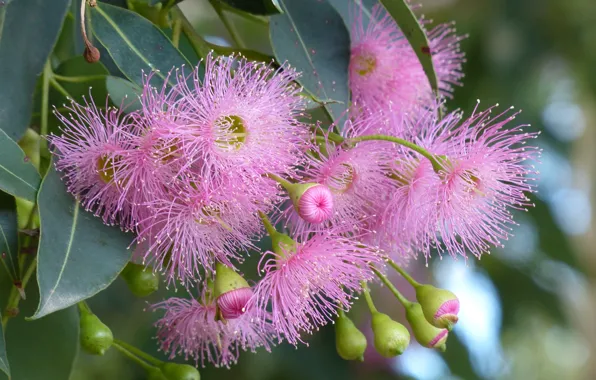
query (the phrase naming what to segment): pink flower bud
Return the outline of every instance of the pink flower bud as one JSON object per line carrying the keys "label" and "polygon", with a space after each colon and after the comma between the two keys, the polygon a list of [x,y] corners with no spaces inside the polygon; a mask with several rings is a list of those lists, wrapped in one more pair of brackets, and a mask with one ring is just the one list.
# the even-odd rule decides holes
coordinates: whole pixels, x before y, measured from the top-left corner
{"label": "pink flower bud", "polygon": [[217,299],[217,305],[222,317],[227,320],[238,318],[246,312],[246,307],[247,303],[254,293],[251,288],[247,287],[245,288],[240,288],[221,294]]}
{"label": "pink flower bud", "polygon": [[327,220],[332,216],[333,210],[333,195],[327,186],[321,185],[315,185],[305,190],[298,200],[298,214],[305,220],[314,224],[319,224]]}

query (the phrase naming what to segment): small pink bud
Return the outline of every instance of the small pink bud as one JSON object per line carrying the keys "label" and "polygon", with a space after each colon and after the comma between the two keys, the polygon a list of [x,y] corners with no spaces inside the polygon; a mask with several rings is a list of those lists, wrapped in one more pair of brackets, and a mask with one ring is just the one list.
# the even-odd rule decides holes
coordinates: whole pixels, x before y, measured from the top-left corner
{"label": "small pink bud", "polygon": [[252,289],[248,287],[244,288],[240,288],[221,294],[217,299],[217,305],[222,317],[227,320],[238,318],[246,312],[246,306],[253,293]]}
{"label": "small pink bud", "polygon": [[416,288],[416,298],[422,307],[426,320],[433,325],[440,328],[444,328],[451,330],[457,322],[460,305],[459,301],[456,295],[445,289],[437,288],[431,285],[425,284]]}
{"label": "small pink bud", "polygon": [[333,195],[327,186],[318,184],[308,188],[298,199],[298,212],[301,217],[308,222],[315,224],[319,224],[327,220],[332,216],[333,210]]}

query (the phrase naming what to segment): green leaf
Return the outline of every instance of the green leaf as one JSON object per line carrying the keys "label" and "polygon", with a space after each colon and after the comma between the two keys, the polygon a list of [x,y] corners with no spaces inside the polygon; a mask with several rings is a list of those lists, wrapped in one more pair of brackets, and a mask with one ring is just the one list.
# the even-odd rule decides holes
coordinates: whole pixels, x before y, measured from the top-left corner
{"label": "green leaf", "polygon": [[0,129],[4,130],[10,137],[16,140],[22,136],[28,125],[32,113],[33,95],[38,77],[56,41],[65,15],[68,8],[69,0],[18,0],[0,8],[5,13],[3,23],[0,15],[0,81],[2,88],[11,90],[0,91]]}
{"label": "green leaf", "polygon": [[372,8],[378,4],[378,0],[356,0],[352,1],[338,0],[327,0],[338,12],[342,17],[347,27],[351,33],[352,24],[354,17],[355,12],[361,12],[364,27],[366,27],[372,15]]}
{"label": "green leaf", "polygon": [[40,300],[38,309],[31,318],[36,319],[59,310],[66,308],[92,296],[104,289],[114,280],[129,260],[130,252],[127,248],[132,238],[116,228],[104,225],[100,219],[83,210],[78,201],[69,194],[56,171],[53,167],[46,176],[41,186],[38,201],[41,224],[41,234],[38,253],[37,277],[39,282]]}
{"label": "green leaf", "polygon": [[[167,77],[169,71],[175,68],[179,68],[183,65],[192,66],[172,44],[162,31],[140,15],[124,9],[104,4],[100,4],[92,9],[94,35],[109,53],[111,57],[123,74],[133,82],[141,86],[143,81],[143,71],[147,74],[154,70],[157,70],[150,83],[155,86],[160,86]],[[173,78],[169,77],[169,83],[173,84]]]}
{"label": "green leaf", "polygon": [[425,73],[434,92],[438,94],[438,83],[436,73],[433,64],[432,57],[429,46],[430,45],[425,32],[423,28],[405,0],[380,0],[381,3],[396,22],[399,27],[416,53]]}
{"label": "green leaf", "polygon": [[283,12],[278,0],[218,0],[232,7],[252,14],[259,15],[271,15],[278,14]]}
{"label": "green leaf", "polygon": [[10,376],[10,368],[7,356],[6,346],[3,328],[1,324],[0,325],[0,370],[2,370],[6,375]]}
{"label": "green leaf", "polygon": [[275,55],[279,62],[288,61],[293,67],[302,72],[302,76],[298,79],[302,86],[316,98],[336,101],[338,102],[325,104],[325,108],[335,120],[339,119],[349,105],[348,68],[350,53],[350,41],[349,34],[341,17],[333,7],[325,1],[313,0],[296,1],[286,0],[279,1],[284,14],[270,17],[270,35]]}
{"label": "green leaf", "polygon": [[77,56],[63,62],[55,71],[56,74],[69,77],[92,77],[94,79],[77,82],[59,81],[62,86],[70,95],[73,99],[80,102],[83,95],[88,99],[91,95],[98,104],[104,104],[107,97],[106,77],[110,74],[102,63],[98,62],[91,64],[85,61],[84,56]]}
{"label": "green leaf", "polygon": [[41,179],[35,167],[29,162],[21,148],[4,131],[0,130],[0,190],[8,193],[34,202],[40,185]]}
{"label": "green leaf", "polygon": [[[64,380],[69,379],[79,347],[79,321],[78,314],[75,308],[66,309],[39,320],[27,321],[22,317],[31,314],[35,309],[39,298],[36,284],[33,278],[26,288],[27,298],[19,303],[19,315],[9,320],[5,333],[6,349],[11,371],[11,379],[16,380]],[[2,310],[4,310],[9,291],[12,286],[12,282],[4,273],[0,273],[0,296],[2,301]],[[8,377],[0,372],[0,380],[8,380]]]}
{"label": "green leaf", "polygon": [[11,196],[5,193],[0,192],[0,252],[3,268],[0,268],[0,272],[4,271],[10,274],[11,277],[16,278],[17,274],[18,236],[18,227],[16,206],[14,197]]}
{"label": "green leaf", "polygon": [[111,100],[117,107],[123,106],[122,109],[125,112],[133,112],[142,108],[139,100],[142,90],[132,82],[118,77],[108,76],[106,80],[106,85]]}

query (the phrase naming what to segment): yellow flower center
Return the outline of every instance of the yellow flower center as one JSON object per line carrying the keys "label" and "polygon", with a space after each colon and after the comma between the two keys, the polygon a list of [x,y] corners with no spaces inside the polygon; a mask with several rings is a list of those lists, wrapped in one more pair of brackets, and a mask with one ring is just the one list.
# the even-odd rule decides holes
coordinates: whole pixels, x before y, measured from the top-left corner
{"label": "yellow flower center", "polygon": [[222,150],[227,151],[232,151],[239,150],[245,142],[247,134],[247,131],[243,119],[238,116],[232,115],[225,116],[222,116],[215,120],[214,125],[215,132],[217,137],[215,141],[215,145]]}
{"label": "yellow flower center", "polygon": [[361,76],[366,76],[370,74],[375,70],[377,63],[376,58],[372,55],[365,53],[356,55],[353,59],[355,71]]}

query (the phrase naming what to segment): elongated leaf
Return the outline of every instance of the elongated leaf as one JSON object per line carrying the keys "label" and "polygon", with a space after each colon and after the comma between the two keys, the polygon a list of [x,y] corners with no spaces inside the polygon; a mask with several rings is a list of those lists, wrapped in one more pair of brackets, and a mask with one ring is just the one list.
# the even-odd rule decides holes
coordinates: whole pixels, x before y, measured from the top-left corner
{"label": "elongated leaf", "polygon": [[0,129],[4,130],[10,137],[16,140],[20,138],[25,131],[30,120],[32,109],[33,96],[38,76],[42,71],[44,64],[56,41],[65,15],[68,8],[69,0],[18,0],[0,8],[5,11],[4,22],[0,22],[0,86],[4,89],[0,93]]}
{"label": "elongated leaf", "polygon": [[39,284],[40,298],[39,307],[31,319],[37,319],[56,311],[66,308],[94,295],[108,286],[117,276],[129,259],[130,253],[127,248],[132,238],[116,228],[104,225],[100,219],[83,210],[75,199],[67,193],[58,173],[52,168],[45,177],[40,190],[38,201],[41,223],[41,234],[39,246],[37,276]]}
{"label": "elongated leaf", "polygon": [[227,4],[232,7],[252,14],[259,15],[271,15],[281,13],[282,9],[280,5],[278,0],[218,0]]}
{"label": "elongated leaf", "polygon": [[32,201],[36,200],[36,195],[40,185],[41,179],[35,167],[29,162],[21,148],[4,131],[0,130],[0,190],[19,197]]}
{"label": "elongated leaf", "polygon": [[7,356],[6,346],[3,328],[1,324],[0,325],[0,370],[4,372],[6,375],[10,376],[10,368]]}
{"label": "elongated leaf", "polygon": [[110,98],[115,105],[119,107],[122,106],[123,112],[132,112],[140,109],[141,105],[138,97],[141,93],[142,90],[134,84],[124,79],[112,76],[108,76],[106,80],[106,85]]}
{"label": "elongated leaf", "polygon": [[[12,380],[35,380],[39,379],[56,380],[69,379],[79,348],[79,320],[77,311],[73,307],[35,321],[25,321],[24,316],[29,315],[34,311],[39,299],[36,283],[33,278],[26,288],[27,298],[19,303],[19,314],[9,320],[5,334],[7,355],[9,360]],[[0,273],[0,294],[3,311],[12,284],[10,280],[5,274]],[[0,373],[0,380],[9,380],[8,376]]]}
{"label": "elongated leaf", "polygon": [[358,14],[362,16],[363,25],[365,29],[372,15],[372,7],[378,4],[378,0],[354,0],[350,1],[340,0],[327,0],[338,12],[342,17],[347,27],[351,31],[354,19],[354,15]]}
{"label": "elongated leaf", "polygon": [[299,80],[306,90],[319,99],[334,100],[338,102],[324,105],[334,119],[339,119],[349,105],[348,68],[350,53],[350,41],[349,34],[341,17],[333,7],[325,1],[313,0],[294,1],[290,0],[280,0],[279,2],[284,14],[271,17],[270,26],[270,35],[276,58],[280,62],[288,61],[293,67],[302,72],[302,76]]}
{"label": "elongated leaf", "polygon": [[0,192],[0,253],[3,263],[0,271],[5,271],[10,274],[11,277],[16,278],[17,274],[18,237],[18,228],[16,206],[14,197]]}
{"label": "elongated leaf", "polygon": [[423,28],[405,0],[379,0],[396,22],[399,27],[406,37],[414,50],[422,66],[432,88],[435,93],[438,93],[438,83],[436,73],[434,69],[431,52],[429,47],[430,45]]}
{"label": "elongated leaf", "polygon": [[[174,68],[178,68],[184,65],[191,66],[181,53],[176,49],[160,29],[144,18],[137,14],[121,8],[99,3],[97,7],[92,8],[93,26],[93,33],[109,53],[111,57],[122,73],[134,83],[142,86],[143,71],[147,74],[154,70],[158,70],[152,79],[152,84],[159,87],[167,77],[168,72]],[[169,78],[169,83],[173,83],[173,78]]]}

